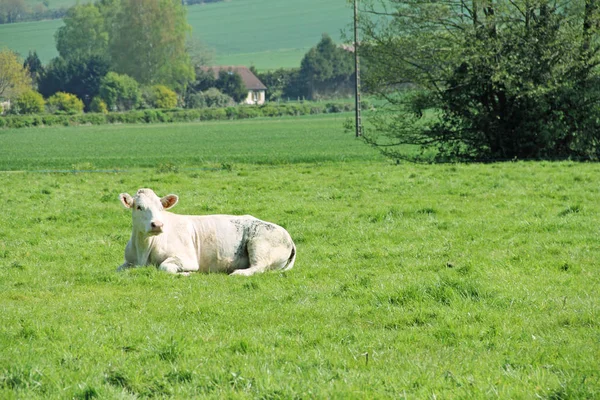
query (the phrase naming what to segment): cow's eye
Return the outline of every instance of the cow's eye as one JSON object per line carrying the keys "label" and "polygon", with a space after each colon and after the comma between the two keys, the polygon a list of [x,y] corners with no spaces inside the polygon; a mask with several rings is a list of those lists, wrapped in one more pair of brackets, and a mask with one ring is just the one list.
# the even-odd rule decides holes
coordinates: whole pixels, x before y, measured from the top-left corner
{"label": "cow's eye", "polygon": [[142,209],[142,207],[138,205],[136,208],[138,208],[136,209],[141,211]]}

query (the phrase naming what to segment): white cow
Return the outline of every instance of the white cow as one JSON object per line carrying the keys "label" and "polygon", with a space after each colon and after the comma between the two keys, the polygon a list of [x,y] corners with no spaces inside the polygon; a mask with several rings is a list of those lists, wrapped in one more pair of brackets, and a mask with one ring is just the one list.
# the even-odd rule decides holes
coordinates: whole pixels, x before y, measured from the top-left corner
{"label": "white cow", "polygon": [[178,196],[171,194],[160,198],[150,189],[140,189],[134,198],[126,193],[120,194],[120,200],[125,207],[132,209],[133,231],[125,250],[125,262],[117,270],[138,266],[155,265],[161,270],[173,273],[188,274],[193,271],[206,272],[226,272],[235,275],[250,275],[270,270],[288,270],[293,267],[296,256],[296,248],[288,232],[278,225],[260,220],[248,215],[242,216],[220,215],[194,216],[180,215],[165,211],[173,207],[178,201]]}

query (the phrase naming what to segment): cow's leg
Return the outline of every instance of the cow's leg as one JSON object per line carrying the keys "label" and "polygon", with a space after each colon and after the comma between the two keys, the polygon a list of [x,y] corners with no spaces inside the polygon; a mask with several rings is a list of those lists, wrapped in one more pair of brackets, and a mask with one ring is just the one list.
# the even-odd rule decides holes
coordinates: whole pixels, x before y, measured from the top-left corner
{"label": "cow's leg", "polygon": [[198,264],[192,261],[184,260],[174,257],[167,257],[159,266],[159,270],[175,274],[189,275],[190,272],[198,270]]}
{"label": "cow's leg", "polygon": [[117,268],[117,271],[122,271],[129,268],[133,268],[134,266],[134,264],[127,262],[126,262]]}
{"label": "cow's leg", "polygon": [[264,266],[260,265],[261,266],[252,266],[248,268],[244,269],[238,269],[232,272],[230,275],[246,276],[250,276],[256,273],[260,273],[264,272],[266,268]]}
{"label": "cow's leg", "polygon": [[286,267],[294,246],[289,235],[285,232],[273,232],[263,227],[252,239],[248,240],[247,245],[249,268],[245,269],[240,269],[233,271],[231,275],[237,275],[248,276],[270,270],[280,270]]}

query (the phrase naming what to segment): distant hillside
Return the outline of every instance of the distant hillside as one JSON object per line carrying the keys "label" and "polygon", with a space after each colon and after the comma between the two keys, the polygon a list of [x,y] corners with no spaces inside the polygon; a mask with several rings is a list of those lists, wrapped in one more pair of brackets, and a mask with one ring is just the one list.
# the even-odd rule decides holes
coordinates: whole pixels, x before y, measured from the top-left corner
{"label": "distant hillside", "polygon": [[[341,41],[341,30],[348,27],[351,19],[351,11],[345,0],[305,0],[301,1],[265,0],[232,0],[227,2],[188,6],[188,19],[193,29],[192,35],[203,41],[206,45],[215,49],[216,63],[220,64],[253,65],[260,69],[271,69],[281,67],[298,67],[303,54],[318,42],[323,33],[328,33],[334,40]],[[29,50],[36,50],[44,63],[57,55],[54,40],[54,33],[62,24],[61,20],[0,25],[0,47],[7,46],[26,56]],[[50,0],[50,7],[74,4],[76,0]],[[28,0],[33,4],[37,0]]]}

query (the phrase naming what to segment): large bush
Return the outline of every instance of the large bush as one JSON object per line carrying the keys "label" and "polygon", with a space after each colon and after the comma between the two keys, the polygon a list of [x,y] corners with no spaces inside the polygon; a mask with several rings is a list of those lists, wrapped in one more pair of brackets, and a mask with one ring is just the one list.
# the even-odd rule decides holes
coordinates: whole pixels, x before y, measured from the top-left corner
{"label": "large bush", "polygon": [[211,88],[201,93],[200,94],[200,98],[197,102],[202,103],[206,106],[204,107],[209,107],[218,108],[232,106],[236,105],[236,102],[229,96],[221,92],[215,88]]}
{"label": "large bush", "polygon": [[99,96],[106,104],[110,111],[124,111],[134,109],[138,107],[142,99],[140,88],[138,82],[134,79],[126,75],[118,74],[114,72],[109,72],[101,81],[99,92]]}
{"label": "large bush", "polygon": [[83,112],[84,105],[82,101],[74,95],[69,93],[59,92],[49,98],[47,102],[48,107],[51,112],[63,112],[67,114],[77,114]]}
{"label": "large bush", "polygon": [[177,106],[177,94],[173,91],[167,87],[163,85],[155,85],[148,88],[144,91],[144,99],[148,105],[152,108],[165,109],[169,109],[173,108]]}
{"label": "large bush", "polygon": [[45,102],[43,97],[40,93],[30,90],[23,93],[18,97],[14,101],[12,105],[18,114],[34,114],[43,113],[45,109]]}
{"label": "large bush", "polygon": [[100,113],[104,114],[108,113],[108,108],[106,104],[101,98],[97,97],[95,97],[90,104],[90,111],[93,113]]}

